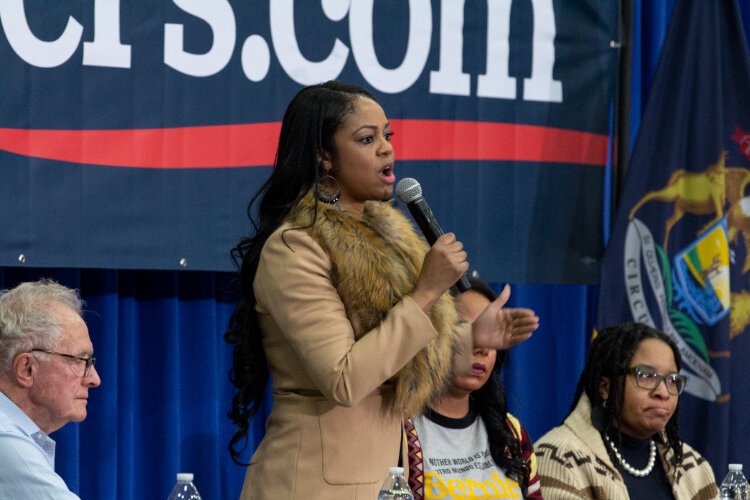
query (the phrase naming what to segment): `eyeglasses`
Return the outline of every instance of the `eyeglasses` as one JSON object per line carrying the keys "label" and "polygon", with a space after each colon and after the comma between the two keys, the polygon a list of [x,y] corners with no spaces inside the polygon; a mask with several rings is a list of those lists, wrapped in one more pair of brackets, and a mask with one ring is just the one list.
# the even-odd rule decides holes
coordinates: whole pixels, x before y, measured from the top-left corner
{"label": "eyeglasses", "polygon": [[644,389],[655,390],[663,380],[668,392],[673,395],[678,395],[682,393],[685,387],[687,381],[686,377],[677,373],[670,373],[666,375],[662,375],[653,368],[645,365],[638,365],[627,370],[627,374],[634,374],[636,385]]}
{"label": "eyeglasses", "polygon": [[95,361],[95,357],[92,355],[86,358],[67,354],[52,351],[41,349],[33,349],[29,352],[41,352],[65,357],[67,358],[76,360],[80,362],[84,362],[85,364],[83,375],[84,379],[87,376],[90,370],[94,365]]}

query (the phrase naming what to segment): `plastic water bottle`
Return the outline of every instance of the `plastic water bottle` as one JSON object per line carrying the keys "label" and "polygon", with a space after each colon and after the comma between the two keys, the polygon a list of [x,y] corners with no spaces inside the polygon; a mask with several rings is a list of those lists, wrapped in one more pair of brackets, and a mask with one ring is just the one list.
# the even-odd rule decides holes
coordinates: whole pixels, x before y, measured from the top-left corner
{"label": "plastic water bottle", "polygon": [[389,467],[389,476],[385,481],[378,495],[378,500],[415,500],[406,480],[403,475],[404,470],[403,467]]}
{"label": "plastic water bottle", "polygon": [[742,464],[729,464],[728,467],[729,471],[722,483],[720,487],[720,499],[731,499],[748,500],[750,497],[750,487],[747,480],[742,471],[743,467]]}
{"label": "plastic water bottle", "polygon": [[177,473],[177,482],[169,495],[167,500],[202,500],[198,491],[192,481],[194,476],[192,473]]}

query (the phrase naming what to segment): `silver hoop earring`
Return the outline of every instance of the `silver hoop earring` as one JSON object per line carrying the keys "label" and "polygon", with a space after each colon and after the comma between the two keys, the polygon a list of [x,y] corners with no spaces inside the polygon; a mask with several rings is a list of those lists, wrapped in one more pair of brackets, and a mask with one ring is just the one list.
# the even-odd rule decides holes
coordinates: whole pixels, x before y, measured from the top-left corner
{"label": "silver hoop earring", "polygon": [[[316,186],[316,197],[322,202],[328,204],[334,204],[339,201],[341,194],[338,181],[333,176],[326,174],[317,181]],[[326,188],[325,184],[330,184]],[[333,188],[335,183],[335,190]]]}

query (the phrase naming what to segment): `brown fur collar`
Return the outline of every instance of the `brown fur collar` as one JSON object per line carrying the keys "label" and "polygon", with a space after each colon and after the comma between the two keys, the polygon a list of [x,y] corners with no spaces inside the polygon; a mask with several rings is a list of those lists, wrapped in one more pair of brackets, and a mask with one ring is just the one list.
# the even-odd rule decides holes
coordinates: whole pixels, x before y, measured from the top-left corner
{"label": "brown fur collar", "polygon": [[[318,203],[315,224],[305,229],[332,259],[332,281],[341,298],[354,329],[355,338],[359,338],[380,324],[391,308],[414,289],[427,248],[426,243],[418,237],[408,219],[389,202],[367,202],[362,220],[357,219],[339,203],[334,205]],[[431,309],[430,318],[438,335],[423,349],[383,387],[387,408],[393,411],[414,414],[426,405],[442,396],[450,380],[453,354],[458,344],[455,328],[457,316],[453,300],[447,292]],[[308,193],[291,212],[286,221],[293,227],[306,227],[313,220],[316,203],[312,193]]]}

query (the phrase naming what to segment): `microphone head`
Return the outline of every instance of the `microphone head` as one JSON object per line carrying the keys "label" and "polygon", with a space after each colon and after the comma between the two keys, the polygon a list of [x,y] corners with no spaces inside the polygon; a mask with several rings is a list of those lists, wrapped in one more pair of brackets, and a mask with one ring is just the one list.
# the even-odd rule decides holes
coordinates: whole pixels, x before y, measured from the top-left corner
{"label": "microphone head", "polygon": [[403,178],[397,185],[396,191],[398,199],[404,203],[408,204],[422,197],[422,190],[419,182],[412,178]]}

